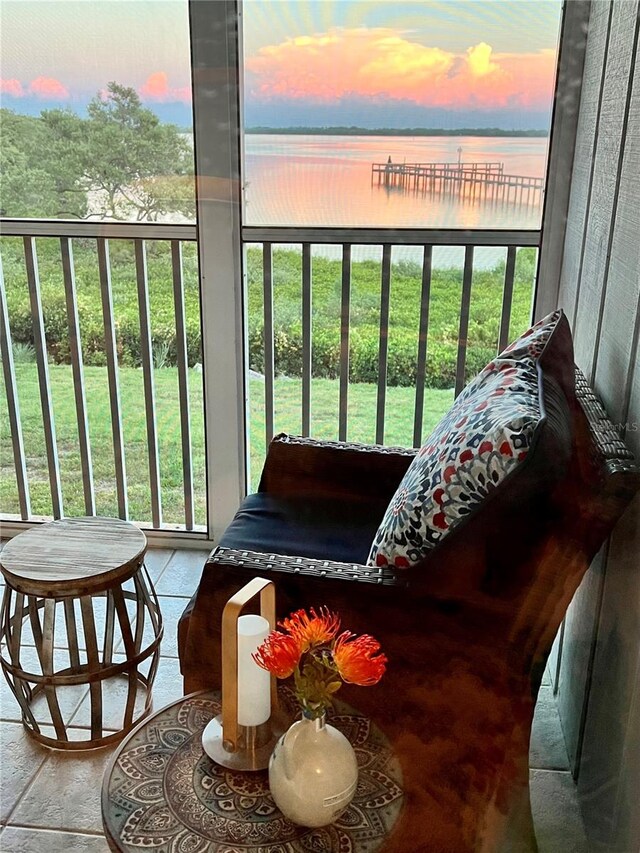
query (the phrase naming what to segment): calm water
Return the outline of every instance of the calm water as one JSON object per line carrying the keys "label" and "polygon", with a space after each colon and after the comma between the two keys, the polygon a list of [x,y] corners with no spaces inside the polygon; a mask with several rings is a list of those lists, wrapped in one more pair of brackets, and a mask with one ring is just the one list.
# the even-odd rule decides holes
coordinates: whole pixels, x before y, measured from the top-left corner
{"label": "calm water", "polygon": [[339,137],[248,134],[245,138],[245,224],[281,226],[501,228],[537,228],[540,224],[540,207],[472,201],[386,188],[371,182],[371,163],[384,163],[390,155],[393,162],[458,162],[458,148],[462,147],[462,162],[503,162],[505,174],[539,177],[544,176],[548,140],[543,138],[469,137]]}

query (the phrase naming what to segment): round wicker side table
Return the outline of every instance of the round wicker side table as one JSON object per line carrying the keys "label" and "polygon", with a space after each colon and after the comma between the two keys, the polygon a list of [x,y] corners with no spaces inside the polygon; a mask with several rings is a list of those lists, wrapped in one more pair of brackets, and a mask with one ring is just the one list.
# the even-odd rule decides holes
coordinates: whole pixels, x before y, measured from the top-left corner
{"label": "round wicker side table", "polygon": [[[62,519],[29,529],[8,542],[0,554],[0,565],[6,584],[2,607],[0,661],[6,679],[21,708],[23,725],[34,738],[46,745],[61,749],[91,749],[119,741],[151,710],[151,691],[157,668],[163,628],[158,599],[143,562],[147,542],[143,532],[130,523],[114,518],[87,517]],[[103,690],[114,686],[123,706],[121,718],[113,722],[113,701],[109,708],[110,719],[105,722]],[[88,686],[90,717],[85,728],[68,727]]]}

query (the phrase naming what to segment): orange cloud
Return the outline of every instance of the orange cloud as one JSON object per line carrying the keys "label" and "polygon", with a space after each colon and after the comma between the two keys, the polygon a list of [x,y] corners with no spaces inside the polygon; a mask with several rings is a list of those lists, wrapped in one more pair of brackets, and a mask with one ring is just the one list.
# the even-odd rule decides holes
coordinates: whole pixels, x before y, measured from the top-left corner
{"label": "orange cloud", "polygon": [[8,79],[0,79],[0,93],[14,97],[23,97],[25,93],[20,81],[14,78]]}
{"label": "orange cloud", "polygon": [[31,81],[29,85],[29,93],[42,98],[60,100],[65,100],[70,97],[68,89],[58,80],[54,78],[40,76]]}
{"label": "orange cloud", "polygon": [[150,75],[139,91],[140,95],[145,99],[160,102],[174,102],[176,101],[191,102],[191,88],[187,86],[185,87],[173,87],[169,86],[168,77],[165,72],[159,71]]}
{"label": "orange cloud", "polygon": [[299,37],[265,47],[244,62],[249,73],[249,92],[253,98],[266,100],[280,97],[326,101],[353,96],[412,100],[421,106],[460,107],[492,107],[509,105],[547,108],[552,97],[555,68],[555,51],[549,50],[526,54],[494,54],[490,45],[484,42],[470,46],[464,54],[458,54],[411,40],[392,28],[356,29],[337,28],[319,35]]}

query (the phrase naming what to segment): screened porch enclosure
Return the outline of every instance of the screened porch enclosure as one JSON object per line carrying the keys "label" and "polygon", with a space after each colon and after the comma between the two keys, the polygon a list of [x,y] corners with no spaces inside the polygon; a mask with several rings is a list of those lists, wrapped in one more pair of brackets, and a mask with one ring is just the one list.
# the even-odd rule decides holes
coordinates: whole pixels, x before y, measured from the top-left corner
{"label": "screened porch enclosure", "polygon": [[[472,376],[554,302],[554,274],[537,276],[562,239],[563,180],[554,179],[551,203],[544,204],[544,180],[536,178],[534,198],[523,183],[512,196],[506,190],[504,166],[496,170],[501,186],[475,191],[476,174],[458,153],[458,167],[448,166],[440,189],[423,187],[432,204],[454,195],[465,208],[470,228],[254,225],[256,196],[247,177],[244,146],[241,38],[235,2],[191,2],[190,13],[196,224],[5,218],[1,219],[3,396],[0,405],[0,511],[6,531],[15,532],[32,523],[66,515],[101,514],[132,520],[148,530],[152,541],[216,541],[246,492],[256,489],[268,442],[278,431],[344,441],[419,447]],[[549,152],[549,175],[562,168],[567,136]],[[540,258],[542,208],[551,235]],[[392,187],[381,187],[395,206],[405,203]],[[535,227],[516,227],[523,209]],[[570,111],[571,98],[557,101],[556,112]],[[421,201],[405,188],[412,209]]]}
{"label": "screened porch enclosure", "polygon": [[[2,309],[5,400],[3,439],[3,515],[27,522],[38,518],[97,513],[131,519],[149,528],[207,532],[202,374],[197,280],[193,227],[21,221],[4,224],[4,267],[12,301],[3,294]],[[249,313],[247,321],[249,464],[248,488],[255,488],[268,441],[279,431],[344,440],[419,446],[471,376],[529,324],[534,293],[534,275],[539,232],[410,233],[392,242],[384,233],[248,228],[243,231]],[[453,298],[444,320],[455,332],[444,344],[429,327],[435,290],[437,310],[449,293]],[[45,318],[59,311],[60,339],[47,338]],[[443,248],[463,263],[461,267],[438,269],[438,257]],[[363,335],[360,315],[367,310],[366,341],[354,350],[353,337]],[[394,252],[410,245],[416,260],[394,261]],[[33,344],[20,339],[30,319]],[[322,310],[328,318],[326,325],[313,322]],[[372,316],[378,322],[374,337],[370,334]],[[61,363],[66,345],[71,364]],[[204,364],[204,377],[216,367]]]}

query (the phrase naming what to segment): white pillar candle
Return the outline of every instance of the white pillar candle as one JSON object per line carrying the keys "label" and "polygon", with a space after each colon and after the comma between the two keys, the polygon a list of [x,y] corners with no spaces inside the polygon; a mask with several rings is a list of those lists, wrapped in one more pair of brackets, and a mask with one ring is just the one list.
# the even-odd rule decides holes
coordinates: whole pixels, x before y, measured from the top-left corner
{"label": "white pillar candle", "polygon": [[270,674],[255,663],[252,656],[270,633],[269,624],[264,617],[256,615],[242,615],[237,619],[238,643],[238,724],[244,726],[257,726],[267,721],[271,713],[270,684]]}

